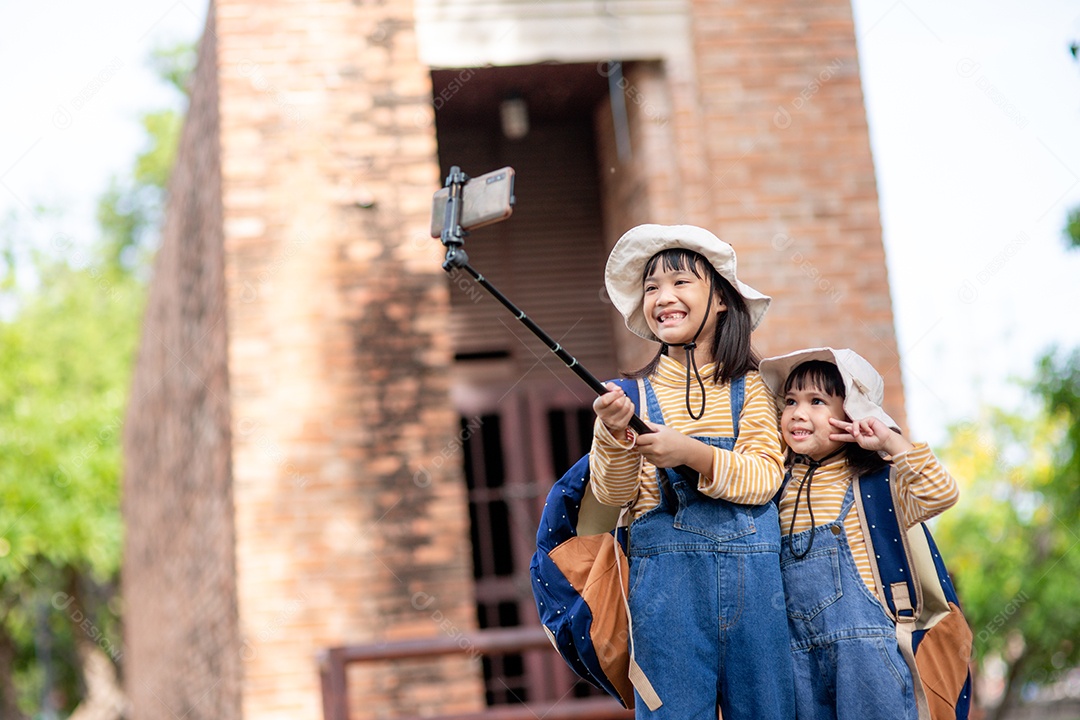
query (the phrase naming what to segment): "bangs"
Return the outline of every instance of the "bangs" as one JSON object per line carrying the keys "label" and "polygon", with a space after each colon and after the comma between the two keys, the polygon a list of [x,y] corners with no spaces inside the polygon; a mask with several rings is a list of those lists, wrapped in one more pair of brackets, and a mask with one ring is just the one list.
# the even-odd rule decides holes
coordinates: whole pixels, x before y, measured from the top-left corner
{"label": "bangs", "polygon": [[810,360],[799,365],[789,374],[783,389],[785,395],[792,390],[802,391],[811,389],[815,389],[828,395],[843,399],[846,395],[842,377],[836,365],[823,360]]}
{"label": "bangs", "polygon": [[648,277],[656,271],[658,265],[662,265],[663,270],[669,272],[688,271],[700,278],[706,278],[708,270],[711,267],[703,256],[696,252],[682,248],[671,248],[660,252],[653,256],[646,264],[642,278]]}

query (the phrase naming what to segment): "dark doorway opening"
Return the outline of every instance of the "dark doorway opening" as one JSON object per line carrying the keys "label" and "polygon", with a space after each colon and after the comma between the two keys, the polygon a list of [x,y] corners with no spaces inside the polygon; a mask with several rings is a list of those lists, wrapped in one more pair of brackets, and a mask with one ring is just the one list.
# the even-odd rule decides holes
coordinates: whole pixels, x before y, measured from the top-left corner
{"label": "dark doorway opening", "polygon": [[[603,292],[604,241],[595,123],[596,108],[608,95],[608,81],[596,64],[531,66],[433,71],[439,158],[443,178],[455,164],[472,177],[508,165],[516,170],[516,207],[510,220],[469,233],[465,246],[471,264],[599,378],[616,375],[610,306]],[[593,393],[502,306],[463,274],[451,277],[452,339],[456,360],[452,394],[461,416],[472,538],[477,617],[481,629],[538,624],[528,576],[537,523],[549,487],[590,446]],[[601,693],[577,679],[554,652],[533,652],[485,660],[484,671],[488,704],[530,702]],[[527,132],[504,127],[502,113],[507,100],[526,112]]]}

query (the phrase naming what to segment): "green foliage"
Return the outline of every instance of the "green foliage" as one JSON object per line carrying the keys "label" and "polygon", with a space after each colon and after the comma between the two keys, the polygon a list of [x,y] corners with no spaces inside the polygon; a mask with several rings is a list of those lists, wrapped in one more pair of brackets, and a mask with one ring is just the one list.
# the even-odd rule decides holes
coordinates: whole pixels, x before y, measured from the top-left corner
{"label": "green foliage", "polygon": [[941,457],[962,484],[961,502],[941,517],[935,533],[947,557],[975,637],[975,658],[1001,657],[1009,664],[1014,684],[1050,682],[1080,661],[1080,615],[1075,612],[1076,577],[1080,576],[1080,405],[1080,355],[1075,354],[1063,362],[1049,356],[1042,361],[1035,395],[1044,405],[1034,418],[989,409],[978,422],[955,427]]}
{"label": "green foliage", "polygon": [[119,430],[144,289],[129,276],[96,268],[74,269],[62,263],[39,264],[41,284],[32,294],[19,299],[20,310],[13,320],[0,324],[0,454],[0,526],[9,527],[5,537],[13,567],[32,566],[36,557],[55,565],[82,565],[104,578],[117,570],[119,557],[118,475],[120,465]]}
{"label": "green foliage", "polygon": [[[115,660],[120,648],[117,590],[123,535],[120,506],[122,427],[146,293],[145,277],[157,240],[168,179],[174,161],[183,116],[175,109],[144,114],[142,125],[146,141],[127,178],[114,179],[98,203],[99,241],[85,248],[56,235],[48,247],[26,243],[16,222],[0,226],[0,641],[6,637],[14,647],[14,688],[24,709],[38,703],[46,679],[37,659],[43,643],[52,647],[54,685],[67,696],[66,709],[78,702],[80,690],[74,648],[76,631],[87,636]],[[191,45],[155,52],[154,62],[165,81],[181,89],[195,59]],[[12,692],[11,677],[0,683],[0,695]],[[72,604],[72,592],[80,593],[79,603]]]}
{"label": "green foliage", "polygon": [[[12,319],[0,323],[0,527],[4,530],[0,542],[0,629],[28,654],[33,647],[38,611],[50,605],[67,572],[83,578],[86,586],[112,583],[118,572],[123,542],[120,508],[121,426],[146,288],[132,276],[100,266],[77,268],[40,254],[33,259],[39,282],[31,289],[7,297],[19,308]],[[62,643],[61,656],[70,654],[70,633],[55,635]],[[93,622],[100,632],[116,623],[111,618]],[[117,647],[120,639],[113,634],[108,641]]]}
{"label": "green foliage", "polygon": [[1080,248],[1080,207],[1076,207],[1069,212],[1067,219],[1065,230],[1065,236],[1067,244],[1071,248]]}
{"label": "green foliage", "polygon": [[[1058,447],[1054,460],[1055,470],[1055,482],[1048,498],[1059,515],[1071,520],[1080,518],[1080,349],[1074,349],[1070,354],[1052,353],[1046,355],[1040,360],[1036,391],[1043,398],[1050,413],[1064,424],[1065,430],[1064,442]],[[1080,543],[1080,534],[1075,537]]]}
{"label": "green foliage", "polygon": [[193,75],[197,59],[196,45],[189,43],[180,43],[167,47],[157,48],[151,52],[150,64],[157,76],[166,82],[179,92],[185,95],[189,94],[188,82]]}
{"label": "green foliage", "polygon": [[183,118],[180,112],[173,110],[163,110],[143,115],[142,124],[146,139],[146,149],[136,158],[131,177],[124,180],[114,178],[98,204],[97,217],[102,236],[102,250],[105,261],[116,267],[134,270],[147,265],[155,247],[164,208],[167,184],[175,159]]}
{"label": "green foliage", "polygon": [[182,114],[171,109],[145,114],[142,119],[143,128],[150,141],[148,149],[136,159],[134,170],[135,186],[147,186],[164,190],[174,164],[178,138],[183,119]]}

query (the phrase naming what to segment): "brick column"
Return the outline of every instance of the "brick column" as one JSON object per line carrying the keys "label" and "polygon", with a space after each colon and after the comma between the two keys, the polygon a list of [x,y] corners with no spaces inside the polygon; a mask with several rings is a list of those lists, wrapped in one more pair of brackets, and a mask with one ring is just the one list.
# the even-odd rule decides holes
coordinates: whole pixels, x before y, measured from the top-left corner
{"label": "brick column", "polygon": [[[448,294],[439,243],[427,236],[431,194],[439,185],[428,70],[417,59],[411,4],[221,0],[217,3],[225,243],[230,333],[228,348],[233,415],[238,600],[244,676],[243,717],[321,718],[315,652],[327,646],[442,634],[474,627],[467,510],[459,468],[430,464],[455,439],[457,419],[449,404]],[[354,718],[469,709],[483,702],[475,665],[462,657],[407,667],[356,669],[350,673]]]}
{"label": "brick column", "polygon": [[236,720],[240,717],[241,661],[236,599],[234,510],[232,494],[226,311],[222,225],[217,72],[213,11],[200,47],[190,104],[179,145],[179,160],[171,178],[161,245],[156,258],[125,425],[123,507],[126,528],[122,578],[124,642],[124,684],[134,720],[179,716],[189,720]]}
{"label": "brick column", "polygon": [[902,383],[879,215],[877,191],[860,80],[851,6],[844,0],[808,5],[791,1],[764,4],[691,1],[695,63],[694,86],[703,123],[701,138],[708,167],[701,191],[711,214],[709,223],[738,253],[740,278],[776,299],[762,328],[756,333],[756,345],[767,355],[809,346],[824,345],[851,347],[867,358],[885,376],[887,410],[904,424]]}

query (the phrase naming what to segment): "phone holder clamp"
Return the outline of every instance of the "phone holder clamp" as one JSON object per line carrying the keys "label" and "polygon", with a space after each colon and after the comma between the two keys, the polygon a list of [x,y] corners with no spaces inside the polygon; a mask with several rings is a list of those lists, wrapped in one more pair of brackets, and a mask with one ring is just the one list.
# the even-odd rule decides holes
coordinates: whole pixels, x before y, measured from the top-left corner
{"label": "phone holder clamp", "polygon": [[466,233],[460,225],[462,208],[463,190],[465,184],[470,178],[457,166],[452,166],[445,182],[445,187],[449,188],[449,195],[445,210],[441,241],[447,249],[442,268],[448,272],[452,269],[467,266],[468,262],[468,257],[463,247]]}

